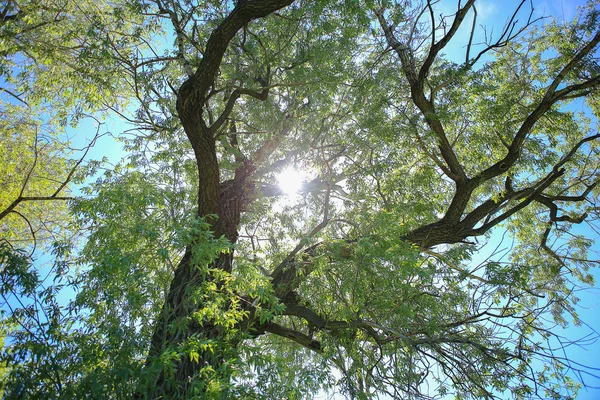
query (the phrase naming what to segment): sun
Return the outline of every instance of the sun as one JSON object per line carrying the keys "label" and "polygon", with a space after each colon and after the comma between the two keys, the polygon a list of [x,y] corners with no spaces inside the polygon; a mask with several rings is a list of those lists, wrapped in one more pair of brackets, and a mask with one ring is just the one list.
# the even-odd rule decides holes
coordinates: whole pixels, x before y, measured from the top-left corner
{"label": "sun", "polygon": [[291,167],[289,167],[277,174],[277,179],[278,185],[284,193],[289,194],[295,194],[299,192],[305,179],[305,175],[301,172]]}

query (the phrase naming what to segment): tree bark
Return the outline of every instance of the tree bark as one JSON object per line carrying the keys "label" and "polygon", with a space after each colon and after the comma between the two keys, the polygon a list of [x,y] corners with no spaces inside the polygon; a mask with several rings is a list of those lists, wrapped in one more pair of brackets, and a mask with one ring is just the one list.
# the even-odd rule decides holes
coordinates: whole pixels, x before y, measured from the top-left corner
{"label": "tree bark", "polygon": [[[207,43],[203,58],[194,74],[180,87],[177,98],[177,109],[181,123],[193,149],[199,174],[197,215],[206,219],[212,226],[215,238],[225,237],[230,243],[235,243],[238,236],[237,231],[242,211],[247,205],[251,188],[247,181],[254,169],[245,163],[237,169],[233,180],[221,183],[219,166],[213,129],[207,125],[203,117],[208,92],[213,85],[228,44],[240,29],[253,20],[264,17],[275,11],[291,4],[294,0],[239,0],[232,11],[212,33]],[[155,379],[145,387],[143,398],[186,398],[195,384],[202,393],[208,391],[202,381],[209,378],[199,375],[205,367],[220,382],[228,382],[230,372],[226,365],[229,352],[237,346],[236,340],[221,344],[210,350],[196,349],[198,356],[193,358],[179,347],[193,336],[218,343],[224,341],[223,329],[209,320],[198,321],[191,317],[193,313],[202,307],[192,295],[195,290],[215,277],[202,266],[193,265],[193,244],[191,244],[178,264],[163,308],[157,319],[146,363],[147,369],[151,375],[156,371]],[[208,267],[208,271],[221,270],[228,273],[232,270],[233,251],[222,254]],[[175,359],[174,372],[168,375],[159,361],[166,350],[179,352],[179,356]],[[179,329],[172,328],[183,321],[187,322]],[[225,119],[228,115],[222,115],[220,119]]]}
{"label": "tree bark", "polygon": [[[491,196],[467,213],[474,191],[485,182],[507,173],[516,163],[528,135],[535,123],[556,103],[572,93],[598,85],[600,77],[596,76],[582,83],[556,90],[569,71],[600,42],[600,33],[564,68],[547,90],[547,94],[537,107],[524,121],[514,137],[505,157],[472,177],[468,177],[445,132],[444,127],[436,115],[434,98],[426,98],[424,89],[428,72],[437,55],[451,38],[474,2],[470,0],[459,11],[451,28],[439,42],[432,41],[432,46],[421,68],[417,69],[412,51],[395,39],[393,28],[385,21],[383,12],[376,12],[390,46],[396,51],[411,88],[411,98],[438,139],[439,152],[444,162],[437,165],[456,184],[455,192],[446,213],[440,220],[413,230],[401,238],[425,250],[441,244],[457,243],[485,232],[536,200],[554,209],[553,202],[543,196],[543,191],[564,173],[561,162],[545,177],[529,187],[513,191],[508,176],[506,182],[507,191],[498,197]],[[249,181],[256,166],[242,161],[232,180],[221,182],[214,132],[226,122],[238,98],[244,94],[263,101],[269,92],[265,87],[261,93],[237,89],[229,98],[223,112],[210,127],[204,119],[207,103],[227,47],[237,32],[250,22],[291,4],[294,0],[239,0],[232,11],[213,32],[207,42],[203,57],[196,71],[188,70],[188,80],[181,85],[177,97],[177,112],[195,155],[199,175],[198,188],[198,215],[211,224],[215,238],[225,237],[232,244],[237,241],[241,213],[251,203],[253,189]],[[194,319],[193,314],[203,307],[202,300],[194,297],[194,291],[207,283],[214,283],[217,291],[222,289],[217,274],[232,272],[233,252],[222,253],[208,266],[194,265],[194,247],[203,244],[195,243],[189,245],[175,272],[163,309],[157,319],[147,360],[148,369],[151,374],[155,365],[158,370],[145,398],[185,398],[197,384],[201,393],[207,393],[206,382],[211,378],[227,384],[230,375],[227,362],[241,339],[229,335],[210,318]],[[338,330],[349,328],[348,323],[326,321],[299,302],[297,292],[301,279],[311,272],[310,262],[298,263],[294,253],[272,272],[271,276],[275,294],[288,308],[287,314],[303,318],[315,329]],[[254,324],[257,334],[269,332],[285,337],[315,351],[320,351],[320,344],[310,336],[267,321],[263,324]],[[211,350],[194,349],[194,356],[181,346],[194,338],[219,344]],[[158,362],[167,351],[176,353],[172,371],[168,371]],[[249,305],[249,316],[238,322],[240,326],[252,326],[252,311]],[[304,250],[304,255],[315,253],[319,244]],[[212,376],[203,375],[208,370]]]}

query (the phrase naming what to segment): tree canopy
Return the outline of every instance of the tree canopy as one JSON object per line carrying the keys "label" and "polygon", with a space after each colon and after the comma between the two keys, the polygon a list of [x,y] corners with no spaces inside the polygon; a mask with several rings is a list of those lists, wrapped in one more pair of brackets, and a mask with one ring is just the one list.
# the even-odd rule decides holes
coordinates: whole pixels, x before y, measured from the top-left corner
{"label": "tree canopy", "polygon": [[[589,370],[556,351],[577,343],[561,336],[560,328],[581,323],[577,313],[578,291],[591,286],[599,260],[593,241],[599,230],[600,135],[597,131],[600,25],[598,3],[591,0],[571,21],[543,18],[532,3],[516,2],[505,23],[492,29],[480,24],[481,1],[375,1],[213,0],[9,1],[2,3],[0,33],[2,108],[0,143],[3,153],[0,201],[0,283],[5,339],[0,365],[5,398],[190,398],[301,399],[336,391],[346,398],[573,398]],[[123,119],[124,159],[116,165],[84,164],[85,153],[73,156],[63,130],[89,115],[99,120],[110,115]],[[278,181],[285,171],[302,171],[304,181],[295,194],[286,193]],[[45,255],[31,250],[42,241]]]}

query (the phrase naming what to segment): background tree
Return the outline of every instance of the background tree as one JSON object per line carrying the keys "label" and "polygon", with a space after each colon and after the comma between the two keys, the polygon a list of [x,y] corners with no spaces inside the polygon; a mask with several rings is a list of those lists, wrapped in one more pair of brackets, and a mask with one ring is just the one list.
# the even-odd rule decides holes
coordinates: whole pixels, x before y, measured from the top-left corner
{"label": "background tree", "polygon": [[[10,0],[2,4],[0,32],[0,74],[2,81],[0,104],[2,114],[1,143],[3,155],[2,196],[0,200],[0,214],[4,239],[18,242],[20,247],[27,246],[39,231],[49,233],[54,225],[65,216],[64,200],[69,197],[67,185],[74,177],[76,170],[100,133],[100,121],[95,135],[90,134],[78,155],[66,132],[66,127],[76,127],[82,119],[106,108],[107,103],[114,107],[121,107],[126,103],[121,99],[123,80],[119,78],[123,70],[112,56],[112,52],[127,54],[129,45],[142,31],[141,22],[134,19],[124,20],[124,16],[135,5],[126,3],[113,7],[102,2],[68,1],[47,2]],[[129,29],[131,37],[125,35]]]}
{"label": "background tree", "polygon": [[[74,278],[79,290],[69,309],[75,314],[70,353],[80,355],[76,369],[64,373],[57,394],[92,393],[103,398],[311,397],[319,388],[339,387],[349,398],[445,396],[492,398],[508,392],[515,398],[573,396],[577,386],[570,378],[575,367],[552,351],[557,327],[576,317],[574,289],[593,281],[587,270],[598,262],[590,252],[591,241],[575,234],[572,225],[597,221],[598,135],[594,131],[598,74],[596,48],[600,39],[595,2],[589,5],[575,22],[540,24],[521,2],[501,32],[478,43],[476,1],[459,2],[450,12],[437,2],[304,2],[259,0],[233,3],[154,1],[138,4],[142,15],[164,28],[167,38],[145,52],[124,56],[114,49],[106,49],[127,73],[127,86],[140,109],[132,117],[123,113],[137,132],[127,145],[131,157],[88,188],[89,197],[75,201],[71,210],[87,233],[86,242],[72,258],[61,252],[60,262],[75,262],[84,267]],[[300,195],[283,201],[276,182],[277,173],[292,165],[309,173]],[[474,255],[498,226],[516,237],[515,246],[476,263]],[[450,45],[460,43],[460,32],[467,32],[461,62],[444,56]],[[588,114],[576,114],[566,106],[584,99]]]}
{"label": "background tree", "polygon": [[[68,264],[52,262],[51,252],[62,252],[62,242],[73,240],[67,227],[73,221],[66,202],[72,198],[72,182],[80,182],[101,164],[84,160],[97,139],[103,135],[98,117],[106,115],[107,105],[121,107],[125,106],[123,71],[112,53],[125,55],[132,51],[131,44],[139,45],[139,36],[151,28],[138,17],[124,16],[135,11],[134,4],[121,4],[117,6],[100,1],[10,1],[2,2],[0,9],[0,168],[0,238],[2,337],[8,336],[2,355],[2,387],[6,386],[6,398],[47,397],[72,394],[72,389],[62,385],[82,365],[75,360],[72,325],[74,319],[63,309],[65,301],[59,302],[57,297],[67,282]],[[73,142],[68,132],[86,121],[93,131]]]}

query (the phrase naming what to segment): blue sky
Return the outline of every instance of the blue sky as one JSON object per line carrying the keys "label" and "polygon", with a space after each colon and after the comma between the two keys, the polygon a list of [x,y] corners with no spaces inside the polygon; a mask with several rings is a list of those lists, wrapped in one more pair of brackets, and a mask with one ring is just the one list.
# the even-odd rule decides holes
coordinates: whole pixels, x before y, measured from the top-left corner
{"label": "blue sky", "polygon": [[[593,331],[600,332],[600,289],[596,287],[579,293],[580,301],[579,313],[584,325],[579,327],[571,326],[560,333],[570,339],[587,338],[596,335]],[[479,0],[477,4],[478,16],[478,24],[486,26],[487,32],[497,36],[506,22],[520,2],[516,0]],[[549,16],[562,20],[572,20],[577,12],[577,7],[586,3],[582,0],[545,0],[543,1],[534,1],[534,12],[533,17]],[[587,343],[584,347],[572,346],[567,349],[567,356],[577,363],[599,369],[596,373],[600,373],[600,340]],[[120,144],[109,136],[102,137],[91,153],[91,158],[100,159],[105,156],[113,163],[117,162],[124,154]],[[464,24],[465,28],[457,34],[456,38],[448,47],[446,52],[449,57],[460,63],[464,58],[464,47],[467,42],[471,24],[469,20]],[[113,117],[104,121],[104,125],[100,127],[101,132],[110,132],[115,135],[132,127]],[[77,142],[82,143],[96,130],[95,122],[88,122],[74,131]],[[585,400],[595,400],[600,398],[600,389],[589,388],[582,389],[578,398]],[[526,1],[518,18],[522,23],[529,16],[530,4]],[[596,239],[594,250],[600,253],[600,238],[589,229],[584,233]],[[584,380],[591,385],[600,386],[600,381],[584,375]],[[447,14],[457,5],[455,1],[441,3],[448,7]],[[600,271],[595,271],[596,282],[600,282]],[[477,32],[481,34],[483,28],[479,27]]]}
{"label": "blue sky", "polygon": [[[567,356],[575,364],[591,374],[584,373],[578,376],[571,374],[578,382],[581,378],[588,387],[580,390],[577,399],[582,400],[600,400],[600,379],[589,374],[600,375],[600,341],[597,336],[600,331],[600,272],[597,268],[593,273],[596,281],[595,287],[579,290],[576,295],[581,299],[577,310],[582,323],[579,327],[571,324],[565,329],[558,327],[556,333],[572,341],[581,339],[579,344],[568,346],[561,355]],[[520,2],[516,0],[477,0],[477,6],[478,16],[477,23],[486,27],[486,32],[496,38]],[[577,14],[577,7],[585,5],[587,1],[579,0],[551,0],[537,1],[533,0],[533,18],[546,17],[556,18],[560,21],[571,21]],[[449,58],[458,63],[464,62],[465,46],[468,42],[472,19],[466,21],[455,37],[446,48],[445,52]],[[591,249],[596,259],[600,256],[600,235],[582,225],[576,229],[596,242]],[[456,9],[456,1],[443,1],[437,5],[447,14],[452,14]],[[527,0],[517,18],[521,22],[525,22],[531,9],[530,4]],[[497,229],[491,240],[490,244],[482,251],[490,251],[500,239],[502,233],[502,229]],[[476,34],[481,35],[483,31],[480,25]],[[320,399],[330,398],[323,394]],[[334,399],[343,399],[338,394]],[[475,259],[485,258],[481,255]]]}
{"label": "blue sky", "polygon": [[[592,288],[578,294],[581,299],[579,313],[581,318],[587,325],[576,327],[572,326],[564,330],[563,334],[570,338],[584,338],[594,331],[600,332],[600,290],[597,283],[596,288]],[[497,33],[520,1],[513,0],[507,1],[499,0],[479,0],[478,5],[478,22],[490,28],[494,26]],[[576,15],[576,7],[585,4],[585,1],[553,0],[535,1],[535,16],[553,16],[559,19],[570,20]],[[573,346],[568,349],[568,356],[576,362],[597,369],[596,373],[600,374],[600,341],[595,341],[584,347]],[[100,159],[106,156],[112,164],[116,162],[124,155],[120,144],[111,137],[102,137],[90,153],[90,159]],[[96,122],[90,121],[81,125],[75,130],[70,131],[74,138],[75,148],[85,144],[96,131]],[[461,32],[453,46],[448,48],[449,56],[461,61],[464,56],[464,48],[468,35],[468,30]],[[116,135],[130,127],[120,120],[108,118],[100,128],[100,132],[110,132]],[[588,400],[600,399],[600,389],[589,388],[581,390],[579,399]],[[588,229],[585,233],[597,241],[593,249],[600,254],[600,236]],[[589,384],[600,386],[600,380],[595,380],[584,376]],[[600,271],[595,271],[596,282],[600,282]],[[527,8],[521,14],[523,19],[527,17]],[[456,0],[447,3],[452,7],[456,5]],[[528,1],[525,7],[529,6]]]}
{"label": "blue sky", "polygon": [[[577,295],[580,299],[578,313],[583,324],[578,327],[571,325],[558,333],[572,340],[582,339],[581,346],[570,346],[565,350],[565,354],[576,363],[588,367],[588,372],[593,374],[600,375],[600,342],[597,338],[600,331],[600,272],[597,268],[593,273],[596,280],[595,287],[579,291]],[[497,33],[520,1],[485,0],[477,2],[478,6],[478,20],[482,24],[487,26],[489,31],[492,26]],[[564,21],[572,20],[577,15],[577,7],[587,4],[582,0],[547,0],[543,1],[534,1],[534,17],[549,16]],[[577,399],[586,400],[595,400],[600,399],[600,379],[583,373],[582,378],[587,385],[596,387],[582,388]],[[600,254],[600,236],[583,225],[577,228],[588,237],[593,239],[595,243],[592,248],[597,258]],[[526,18],[529,10],[529,1],[525,3],[521,17],[522,21]],[[460,60],[464,53],[462,45],[454,44]],[[468,32],[464,31],[461,36],[465,44]]]}

